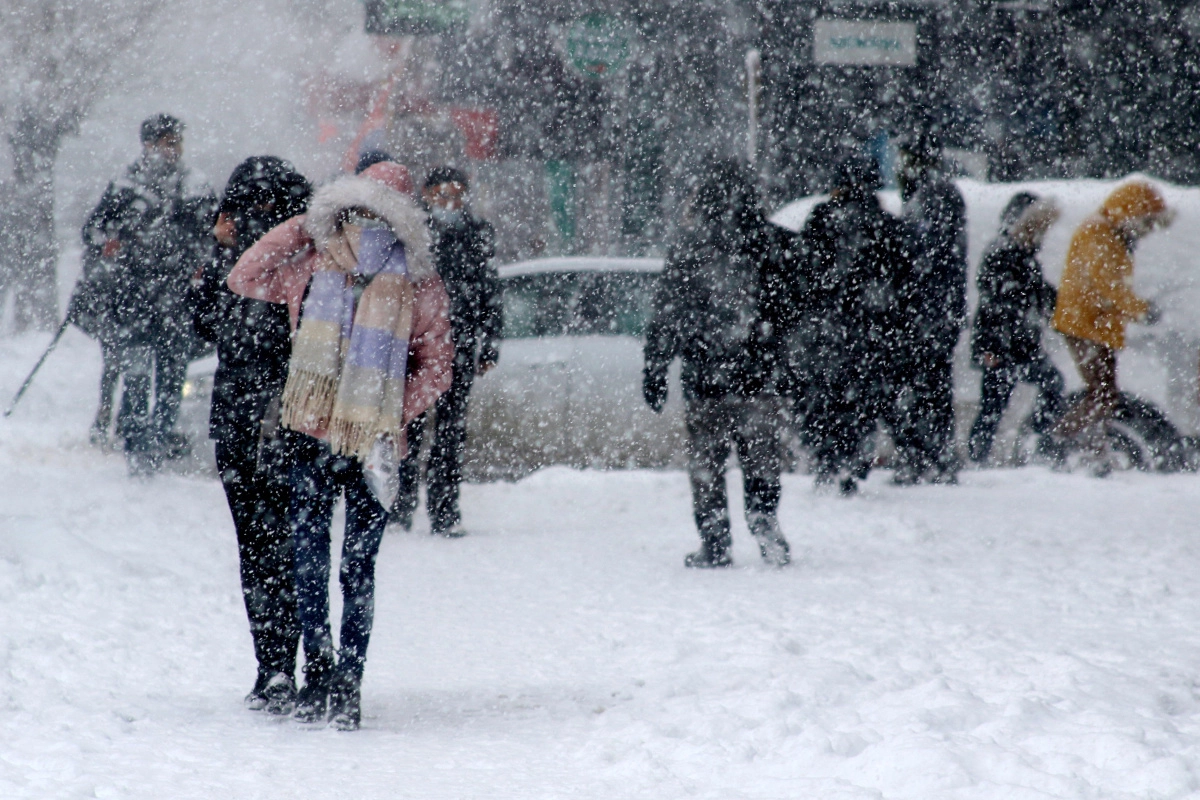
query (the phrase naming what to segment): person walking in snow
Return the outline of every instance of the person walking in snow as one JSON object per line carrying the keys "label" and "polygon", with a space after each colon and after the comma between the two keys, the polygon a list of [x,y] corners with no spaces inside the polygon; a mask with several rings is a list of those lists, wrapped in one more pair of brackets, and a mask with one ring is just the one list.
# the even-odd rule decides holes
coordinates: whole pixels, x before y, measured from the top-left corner
{"label": "person walking in snow", "polygon": [[[240,258],[226,282],[234,294],[287,305],[293,337],[280,421],[293,432],[289,517],[294,547],[297,601],[305,658],[305,683],[297,698],[295,718],[308,724],[326,720],[341,731],[358,729],[361,718],[361,683],[374,612],[375,563],[390,505],[387,476],[405,451],[405,427],[449,388],[454,355],[446,291],[431,262],[425,215],[406,195],[412,189],[405,167],[383,161],[360,174],[341,178],[315,192],[307,212],[272,229]],[[330,540],[334,502],[345,494],[345,530],[339,573],[343,599],[340,646],[335,654],[329,617]]]}
{"label": "person walking in snow", "polygon": [[686,557],[684,565],[694,568],[728,567],[732,564],[730,522],[724,473],[732,445],[743,469],[747,521],[765,562],[780,567],[790,562],[789,546],[779,527],[781,402],[774,382],[781,363],[778,331],[769,311],[772,301],[764,275],[770,240],[769,224],[763,217],[756,190],[735,162],[719,161],[712,165],[691,200],[688,224],[669,251],[655,296],[644,349],[644,397],[650,408],[659,413],[667,400],[667,368],[677,355],[682,359],[682,378],[689,443],[689,469],[694,515],[703,546]]}
{"label": "person walking in snow", "polygon": [[[184,124],[177,118],[161,113],[145,120],[141,127],[142,154],[121,179],[111,182],[82,230],[85,249],[84,279],[100,318],[100,339],[104,361],[99,409],[92,427],[92,441],[106,441],[111,418],[113,397],[121,373],[125,383],[117,419],[117,434],[123,437],[132,473],[153,471],[163,457],[179,457],[187,452],[188,441],[175,429],[188,364],[197,347],[187,300],[190,277],[209,255],[216,198],[210,188],[195,181],[191,172],[181,164]],[[150,403],[152,375],[154,390],[153,410]]]}
{"label": "person walking in snow", "polygon": [[904,361],[898,362],[899,388],[897,417],[899,424],[894,432],[900,460],[895,479],[898,484],[912,484],[924,480],[955,483],[958,466],[954,452],[953,355],[967,318],[967,251],[965,203],[960,192],[942,170],[942,144],[932,133],[921,133],[901,145],[899,179],[903,203],[902,218],[908,227],[914,256],[907,274],[901,277],[900,286],[906,342]]}
{"label": "person walking in snow", "polygon": [[1093,472],[1101,476],[1111,471],[1106,421],[1112,417],[1121,401],[1116,377],[1116,353],[1125,346],[1125,328],[1129,322],[1156,323],[1160,313],[1154,304],[1137,296],[1131,288],[1134,265],[1132,253],[1139,241],[1154,230],[1168,226],[1175,216],[1156,187],[1139,179],[1115,188],[1098,211],[1083,222],[1071,239],[1051,325],[1065,337],[1069,352],[1087,388],[1083,397],[1066,411],[1053,433],[1062,440],[1082,447],[1093,460]]}
{"label": "person walking in snow", "polygon": [[1034,431],[1041,435],[1037,450],[1056,464],[1062,457],[1049,432],[1063,411],[1064,379],[1042,347],[1042,324],[1054,311],[1056,291],[1044,278],[1038,255],[1046,234],[1060,214],[1057,204],[1028,192],[1019,192],[1009,202],[1002,213],[1000,232],[984,254],[977,278],[979,301],[971,336],[972,362],[983,371],[980,410],[970,431],[969,457],[978,464],[987,460],[997,428],[1018,380],[1033,384],[1040,390],[1032,418]]}
{"label": "person walking in snow", "polygon": [[233,170],[224,192],[214,229],[215,253],[196,280],[192,297],[197,335],[217,346],[218,365],[214,375],[208,434],[216,443],[216,463],[237,534],[242,589],[258,666],[256,682],[245,700],[247,707],[278,715],[291,714],[295,703],[295,675],[298,640],[292,540],[287,516],[290,493],[288,483],[289,461],[284,437],[278,429],[279,408],[291,349],[287,307],[233,294],[225,284],[237,259],[273,227],[304,212],[312,189],[306,179],[288,162],[270,155],[247,158]]}
{"label": "person walking in snow", "polygon": [[857,482],[867,477],[875,454],[867,448],[879,418],[888,419],[886,402],[892,394],[891,368],[905,342],[898,341],[894,279],[909,260],[905,231],[900,221],[882,208],[876,194],[880,184],[879,169],[873,160],[855,155],[840,163],[830,200],[815,206],[801,233],[811,257],[811,286],[806,327],[810,332],[806,348],[814,366],[801,433],[814,458],[817,486],[837,484],[843,495],[857,492]]}
{"label": "person walking in snow", "polygon": [[[459,498],[465,444],[468,399],[475,377],[492,369],[499,358],[498,342],[504,325],[498,274],[491,260],[495,254],[493,226],[471,214],[467,201],[469,186],[467,175],[456,168],[443,166],[431,171],[423,184],[422,199],[428,213],[434,263],[450,297],[450,319],[455,350],[452,386],[435,404],[431,448],[425,476],[427,484],[427,502],[432,534],[455,538],[463,536]],[[408,426],[409,454],[402,464],[400,490],[390,519],[409,530],[418,501],[419,453],[429,414],[422,414]]]}

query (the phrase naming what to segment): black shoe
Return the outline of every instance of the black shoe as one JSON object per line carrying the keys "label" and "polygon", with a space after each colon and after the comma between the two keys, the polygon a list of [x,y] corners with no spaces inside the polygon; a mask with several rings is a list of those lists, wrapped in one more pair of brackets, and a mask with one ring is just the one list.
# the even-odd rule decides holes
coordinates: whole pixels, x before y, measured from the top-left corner
{"label": "black shoe", "polygon": [[247,709],[253,711],[260,711],[266,708],[268,701],[265,691],[272,674],[260,670],[253,688],[245,697],[243,702]]}
{"label": "black shoe", "polygon": [[294,711],[292,715],[298,722],[311,724],[325,721],[329,691],[322,681],[315,684],[307,683],[297,694]]}
{"label": "black shoe", "polygon": [[263,692],[265,703],[264,709],[269,714],[280,716],[291,715],[297,706],[297,693],[294,681],[292,677],[282,672],[278,672],[271,676]]}
{"label": "black shoe", "polygon": [[393,510],[389,515],[387,523],[388,526],[398,526],[407,532],[411,530],[413,522],[413,512],[410,511],[406,513]]}
{"label": "black shoe", "polygon": [[360,683],[357,679],[347,676],[340,676],[330,694],[330,726],[340,731],[354,731],[359,729],[361,721],[361,702]]}
{"label": "black shoe", "polygon": [[921,482],[922,475],[919,469],[909,466],[901,466],[896,469],[892,479],[893,484],[899,486],[915,486]]}
{"label": "black shoe", "polygon": [[854,477],[848,476],[839,483],[839,491],[842,496],[847,497],[857,494],[858,490],[858,484]]}
{"label": "black shoe", "polygon": [[158,448],[162,458],[166,460],[176,460],[184,458],[190,455],[192,451],[192,445],[189,439],[183,434],[172,430],[158,437]]}
{"label": "black shoe", "polygon": [[731,568],[733,561],[727,550],[714,554],[707,547],[689,554],[685,558],[685,567],[695,569]]}

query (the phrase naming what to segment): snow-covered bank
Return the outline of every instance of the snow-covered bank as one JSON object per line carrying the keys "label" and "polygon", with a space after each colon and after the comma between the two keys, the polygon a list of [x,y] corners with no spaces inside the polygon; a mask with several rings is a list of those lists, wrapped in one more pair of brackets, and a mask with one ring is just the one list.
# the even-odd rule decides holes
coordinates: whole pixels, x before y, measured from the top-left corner
{"label": "snow-covered bank", "polygon": [[[1105,481],[1038,470],[965,472],[962,486],[895,489],[877,474],[851,502],[814,494],[804,476],[785,476],[783,526],[804,558],[785,571],[763,569],[740,522],[735,527],[736,570],[700,575],[682,569],[682,555],[695,545],[686,480],[680,473],[543,471],[517,484],[468,485],[463,502],[472,536],[458,542],[429,538],[423,519],[413,534],[389,533],[380,552],[377,621],[364,687],[364,730],[356,734],[312,731],[241,709],[254,669],[239,592],[232,526],[215,479],[172,475],[130,482],[120,458],[85,446],[98,365],[94,345],[72,332],[17,412],[0,429],[0,796],[19,798],[643,798],[1149,798],[1200,794],[1200,707],[1195,682],[1200,662],[1200,550],[1194,540],[1198,476],[1122,474]],[[33,336],[0,341],[0,397],[9,397],[46,340]]]}

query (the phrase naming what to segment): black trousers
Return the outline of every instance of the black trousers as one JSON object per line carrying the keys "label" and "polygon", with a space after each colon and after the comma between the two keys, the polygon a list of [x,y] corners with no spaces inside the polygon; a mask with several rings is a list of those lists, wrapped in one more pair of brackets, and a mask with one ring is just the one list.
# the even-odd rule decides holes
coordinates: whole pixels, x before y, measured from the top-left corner
{"label": "black trousers", "polygon": [[685,415],[689,438],[689,473],[695,521],[702,541],[713,553],[725,552],[731,544],[730,521],[725,470],[731,450],[735,447],[743,473],[746,517],[752,532],[761,527],[760,519],[775,519],[781,494],[780,430],[781,426],[780,401],[776,395],[763,394],[755,397],[729,396],[717,399],[687,399]]}
{"label": "black trousers", "polygon": [[896,388],[894,401],[887,416],[896,444],[901,466],[922,474],[931,469],[945,471],[955,466],[954,445],[955,419],[953,401],[953,346],[938,343],[917,348],[900,362],[894,384]]}
{"label": "black trousers", "polygon": [[874,453],[867,451],[869,440],[883,411],[881,403],[887,389],[876,380],[870,380],[867,376],[841,371],[837,377],[809,388],[805,401],[804,440],[813,457],[818,475],[824,477],[834,476],[845,471],[857,478],[866,478]]}
{"label": "black trousers", "polygon": [[230,427],[229,434],[216,441],[216,462],[234,522],[238,544],[242,591],[260,672],[294,675],[299,634],[297,615],[293,547],[288,515],[290,494],[288,480],[288,434],[265,453],[259,464],[259,425],[250,422],[242,428]]}
{"label": "black trousers", "polygon": [[[427,488],[427,506],[433,533],[441,533],[461,523],[461,512],[459,503],[463,455],[465,448],[468,401],[475,374],[475,352],[460,349],[456,354],[451,387],[435,402],[431,449],[425,473]],[[419,456],[429,417],[428,411],[411,422],[407,428],[408,454],[401,466],[399,494],[392,508],[393,519],[410,521],[418,503],[418,486],[421,478]]]}
{"label": "black trousers", "polygon": [[980,411],[971,429],[969,443],[970,457],[975,461],[985,461],[990,453],[997,428],[1017,383],[1026,382],[1035,385],[1039,391],[1032,418],[1033,430],[1040,434],[1048,433],[1064,412],[1064,378],[1044,353],[1035,360],[1025,363],[983,370]]}

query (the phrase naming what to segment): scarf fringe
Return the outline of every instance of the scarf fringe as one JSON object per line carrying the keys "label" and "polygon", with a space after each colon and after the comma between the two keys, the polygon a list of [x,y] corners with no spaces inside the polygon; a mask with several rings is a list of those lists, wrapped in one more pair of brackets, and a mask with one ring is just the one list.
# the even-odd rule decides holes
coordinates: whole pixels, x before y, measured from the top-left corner
{"label": "scarf fringe", "polygon": [[324,429],[329,425],[337,395],[337,381],[335,377],[315,373],[304,370],[290,370],[283,394],[281,423],[291,430]]}

